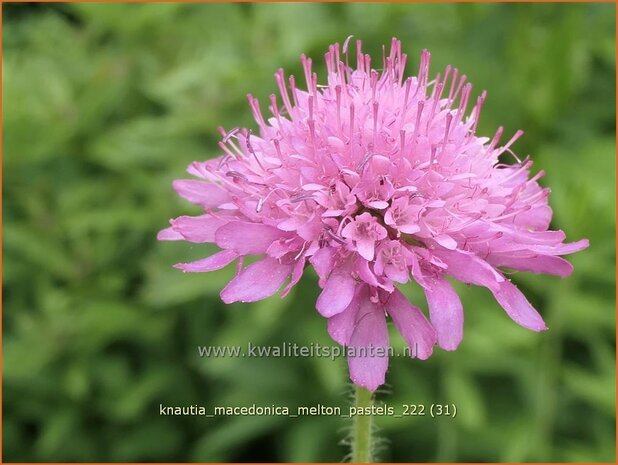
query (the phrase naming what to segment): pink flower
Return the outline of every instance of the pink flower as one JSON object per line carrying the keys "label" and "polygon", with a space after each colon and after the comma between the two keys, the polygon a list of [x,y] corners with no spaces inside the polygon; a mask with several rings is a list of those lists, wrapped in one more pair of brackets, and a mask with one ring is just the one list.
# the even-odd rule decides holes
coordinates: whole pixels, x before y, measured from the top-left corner
{"label": "pink flower", "polygon": [[363,258],[369,261],[374,260],[375,247],[376,243],[387,237],[387,230],[379,224],[377,218],[369,213],[365,212],[357,216],[349,223],[344,227],[341,233],[342,237],[352,242],[350,249],[355,251]]}
{"label": "pink flower", "polygon": [[[371,58],[361,52],[361,41],[357,41],[356,68],[349,67],[348,43],[331,45],[326,55],[327,85],[319,86],[309,58],[301,56],[307,89],[300,91],[292,75],[287,86],[283,69],[274,74],[282,101],[272,94],[269,107],[272,116],[265,118],[256,99],[249,95],[249,103],[260,131],[240,130],[222,131],[220,158],[191,164],[187,172],[199,179],[174,181],[174,187],[181,196],[203,208],[205,214],[195,217],[182,216],[171,221],[171,226],[159,233],[159,239],[215,243],[223,250],[196,262],[175,265],[186,272],[215,271],[238,259],[238,274],[220,293],[224,302],[251,302],[269,297],[283,287],[283,296],[299,281],[307,265],[314,266],[322,290],[315,307],[328,321],[328,330],[334,341],[352,347],[388,347],[387,314],[412,349],[412,355],[426,360],[436,343],[445,350],[455,350],[463,338],[463,307],[448,278],[488,288],[512,320],[534,332],[547,329],[541,316],[503,273],[503,268],[568,277],[573,267],[560,256],[587,248],[588,240],[565,244],[565,233],[549,229],[552,212],[548,204],[549,190],[538,185],[543,172],[530,175],[531,161],[527,159],[507,165],[501,158],[521,135],[521,130],[500,147],[501,127],[491,139],[474,134],[486,93],[478,97],[471,111],[467,112],[472,86],[451,66],[430,79],[428,51],[422,52],[417,76],[404,78],[406,60],[399,41],[393,40],[389,54],[380,60],[381,73],[371,68]],[[353,382],[372,390],[384,383],[388,357],[369,352],[348,357]],[[413,280],[422,287],[427,299],[430,323],[419,308],[411,304],[393,284]],[[243,256],[263,257],[245,268]]]}
{"label": "pink flower", "polygon": [[421,208],[421,203],[417,201],[416,205],[412,204],[412,200],[409,195],[404,195],[393,200],[390,205],[384,216],[384,220],[386,224],[399,232],[399,236],[402,233],[409,234],[413,234],[421,230],[418,221],[420,220]]}

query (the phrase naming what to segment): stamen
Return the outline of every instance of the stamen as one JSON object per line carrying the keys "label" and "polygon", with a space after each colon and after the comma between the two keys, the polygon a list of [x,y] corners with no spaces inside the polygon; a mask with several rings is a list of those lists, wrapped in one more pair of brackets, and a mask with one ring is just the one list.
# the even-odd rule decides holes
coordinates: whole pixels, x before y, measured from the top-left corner
{"label": "stamen", "polygon": [[263,206],[270,196],[276,192],[282,192],[286,193],[285,189],[279,188],[274,188],[273,190],[269,191],[267,195],[263,197],[260,197],[256,206],[256,212],[259,213],[263,210]]}
{"label": "stamen", "polygon": [[423,89],[423,95],[426,95],[426,89],[428,81],[429,73],[429,67],[431,54],[428,50],[424,49],[422,52],[421,57],[418,76],[419,84]]}
{"label": "stamen", "polygon": [[503,153],[505,151],[517,140],[524,134],[524,130],[517,130],[516,132],[508,142],[500,149],[499,154]]}
{"label": "stamen", "polygon": [[[434,118],[436,113],[436,110],[439,100],[435,97],[437,88],[441,93],[441,88],[444,84],[437,84],[437,87],[434,84],[434,87],[431,98],[433,101],[431,110],[427,118],[427,127],[426,129],[428,133],[429,131],[430,125]],[[439,79],[439,73],[438,76],[436,79]]]}
{"label": "stamen", "polygon": [[308,99],[308,104],[309,118],[307,122],[309,128],[310,138],[312,149],[315,156],[316,153],[316,135],[315,131],[314,110],[314,97],[310,96]]}
{"label": "stamen", "polygon": [[450,112],[446,116],[446,122],[444,138],[442,143],[442,147],[441,152],[443,153],[445,150],[450,130],[452,119],[453,121],[453,116]]}
{"label": "stamen", "polygon": [[278,139],[273,139],[272,141],[274,145],[279,158],[282,162],[284,158],[280,149],[280,143]]}
{"label": "stamen", "polygon": [[370,79],[370,84],[372,92],[371,102],[375,102],[375,97],[377,84],[379,77],[377,71],[373,70],[371,70]]}
{"label": "stamen", "polygon": [[293,99],[294,105],[296,108],[298,105],[298,100],[296,92],[296,88],[295,79],[294,75],[290,75],[289,80],[290,87]]}
{"label": "stamen", "polygon": [[[333,47],[334,59],[334,63],[336,67],[339,64],[340,60],[340,45],[339,43],[335,43]],[[337,72],[337,70],[334,71]]]}
{"label": "stamen", "polygon": [[415,141],[418,135],[418,131],[420,124],[422,114],[424,107],[424,101],[419,101],[418,104],[416,119],[416,123],[414,129],[413,136],[413,140]]}
{"label": "stamen", "polygon": [[303,245],[300,251],[294,258],[294,260],[298,260],[303,254],[305,250],[308,243],[309,242],[305,241],[304,240]]}
{"label": "stamen", "polygon": [[314,193],[310,192],[306,192],[308,193],[301,193],[293,196],[288,200],[293,203],[297,203],[305,200],[314,199]]}
{"label": "stamen", "polygon": [[508,153],[513,156],[517,163],[521,163],[521,159],[509,148],[505,151]]}
{"label": "stamen", "polygon": [[456,122],[458,123],[462,121],[463,117],[466,112],[472,88],[472,84],[468,83],[464,86],[458,110],[456,116]]}
{"label": "stamen", "polygon": [[429,166],[429,170],[432,170],[435,162],[436,158],[437,147],[434,145],[432,145],[431,149],[430,162]]}
{"label": "stamen", "polygon": [[[466,239],[466,245],[475,244],[479,244],[492,241],[498,239],[502,237],[504,233],[502,232],[497,232],[488,237],[478,237],[474,238],[474,237]],[[492,220],[498,219],[496,218],[492,218]]]}
{"label": "stamen", "polygon": [[549,188],[544,188],[537,192],[537,193],[525,198],[519,200],[523,203],[526,203],[530,205],[532,204],[538,200],[543,198],[548,197],[551,191]]}
{"label": "stamen", "polygon": [[[346,38],[346,39],[343,45],[343,52],[345,56],[345,67],[346,73],[349,73],[350,68],[349,63],[349,57],[348,48],[350,40],[354,37],[351,35]],[[349,74],[348,77],[349,79]]]}
{"label": "stamen", "polygon": [[487,94],[488,93],[484,90],[478,98],[477,97],[477,102],[473,110],[473,121],[474,121],[471,129],[473,133],[476,131],[480,117],[481,109],[486,98]]}
{"label": "stamen", "polygon": [[449,106],[453,104],[453,103],[457,98],[462,88],[466,82],[468,76],[464,75],[463,74],[459,80],[459,83],[455,92],[452,97],[452,99],[450,95],[449,98]]}
{"label": "stamen", "polygon": [[[446,84],[447,84],[450,73],[452,69],[451,65],[447,65],[446,69],[445,67],[444,77],[442,81],[443,85],[442,87],[442,91],[446,88]],[[440,92],[440,93],[438,96],[439,100],[442,96],[442,92]]]}
{"label": "stamen", "polygon": [[269,109],[279,122],[280,122],[280,114],[277,102],[277,99],[275,94],[270,94],[269,99],[271,103]]}
{"label": "stamen", "polygon": [[391,45],[389,54],[389,58],[394,61],[399,57],[400,53],[400,49],[398,49],[398,41],[394,36],[391,41]]}
{"label": "stamen", "polygon": [[262,211],[265,200],[265,198],[264,197],[260,197],[256,206],[256,210],[255,208],[256,213],[260,213]]}
{"label": "stamen", "polygon": [[411,85],[411,77],[406,80],[405,86],[404,99],[401,116],[400,119],[401,119],[400,126],[401,127],[403,126],[405,122],[405,118],[408,106],[409,93]]}
{"label": "stamen", "polygon": [[356,169],[356,170],[360,175],[363,172],[365,167],[368,162],[375,154],[371,152],[367,152],[361,161],[357,164]]}
{"label": "stamen", "polygon": [[334,73],[334,65],[333,61],[334,55],[333,51],[333,47],[332,43],[329,47],[328,51],[324,54],[324,58],[327,70],[328,75],[330,75]]}
{"label": "stamen", "polygon": [[238,158],[229,148],[224,142],[220,141],[219,140],[218,145],[230,158],[236,159]]}
{"label": "stamen", "polygon": [[488,147],[488,152],[493,151],[496,145],[499,141],[503,133],[504,128],[500,126],[497,130]]}
{"label": "stamen", "polygon": [[318,80],[317,73],[314,72],[312,75],[312,86],[311,90],[313,95],[315,99],[315,102],[316,110],[318,105],[319,101],[317,93],[318,85]]}
{"label": "stamen", "polygon": [[436,97],[436,91],[440,83],[441,75],[440,73],[437,73],[436,77],[433,82],[434,83],[430,99],[435,99]]}
{"label": "stamen", "polygon": [[407,62],[407,54],[401,54],[399,58],[399,70],[398,83],[400,87],[402,84],[405,71],[405,69]]}
{"label": "stamen", "polygon": [[453,98],[453,93],[457,82],[458,74],[459,72],[457,68],[454,68],[453,73],[451,84],[448,95],[448,106],[450,107],[451,104],[454,99]]}
{"label": "stamen", "polygon": [[275,74],[275,79],[281,96],[288,115],[292,116],[292,107],[290,102],[288,93],[287,89],[285,85],[285,76],[284,71],[281,67]]}
{"label": "stamen", "polygon": [[267,130],[266,129],[266,124],[262,115],[258,99],[254,97],[250,94],[247,94],[247,98],[255,120],[263,131]]}
{"label": "stamen", "polygon": [[248,178],[243,174],[237,171],[228,171],[227,173],[226,171],[226,176],[230,177],[236,180],[242,180],[240,181],[248,182]]}
{"label": "stamen", "polygon": [[515,216],[521,213],[523,213],[530,210],[533,207],[530,205],[526,205],[519,209],[514,211],[510,213],[500,216],[492,218],[490,219],[493,221],[498,221],[510,218]]}
{"label": "stamen", "polygon": [[310,138],[311,143],[313,151],[315,155],[316,149],[316,145],[315,140],[316,142],[315,127],[315,121],[311,119],[307,122],[309,128]]}
{"label": "stamen", "polygon": [[538,181],[541,178],[546,174],[544,170],[541,170],[531,178],[530,179],[528,182],[530,183]]}
{"label": "stamen", "polygon": [[256,161],[262,170],[266,170],[265,169],[254,150],[250,142],[250,138],[252,134],[250,130],[249,131],[246,137],[246,146],[248,150],[253,156]]}
{"label": "stamen", "polygon": [[[462,223],[453,227],[449,226],[449,231],[452,233],[457,232],[470,225],[474,223],[484,216],[481,212],[473,214]],[[446,211],[450,214],[456,219],[462,219],[456,215],[452,212],[446,208]]]}
{"label": "stamen", "polygon": [[221,157],[220,156],[219,162],[217,165],[217,170],[221,170],[225,164],[226,167],[231,157],[227,154]]}
{"label": "stamen", "polygon": [[[227,146],[229,146],[235,153],[235,158],[239,158],[241,159],[245,157],[245,153],[241,150],[234,139],[230,139],[229,141],[228,139]],[[240,135],[244,137],[247,131],[244,129],[240,129],[237,134],[241,134]],[[238,135],[234,138],[238,141],[240,141],[240,139]]]}
{"label": "stamen", "polygon": [[348,51],[348,48],[350,40],[353,38],[353,35],[349,35],[346,39],[343,44],[342,52],[347,55]]}
{"label": "stamen", "polygon": [[345,244],[346,242],[346,241],[335,234],[331,229],[327,227],[325,230],[326,232],[332,239],[341,244]]}
{"label": "stamen", "polygon": [[300,57],[306,81],[307,89],[309,91],[311,91],[312,87],[312,78],[311,74],[312,62],[311,58],[307,58],[305,54],[301,54],[301,57]]}
{"label": "stamen", "polygon": [[238,133],[240,129],[239,127],[235,127],[228,132],[223,135],[223,137],[222,141],[224,144],[228,142],[230,138],[234,136]]}
{"label": "stamen", "polygon": [[346,64],[345,70],[344,68],[344,64],[341,62],[339,62],[338,65],[340,80],[344,94],[347,94],[348,90],[347,89],[347,80],[349,77],[349,69]]}

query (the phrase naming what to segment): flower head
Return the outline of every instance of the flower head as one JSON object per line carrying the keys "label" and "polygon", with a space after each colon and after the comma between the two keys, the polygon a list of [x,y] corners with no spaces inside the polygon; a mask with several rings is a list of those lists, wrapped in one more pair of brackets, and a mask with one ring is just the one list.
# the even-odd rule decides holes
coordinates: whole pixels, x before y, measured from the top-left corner
{"label": "flower head", "polygon": [[[334,341],[352,347],[388,347],[387,314],[412,349],[412,355],[426,360],[436,343],[445,350],[455,350],[463,336],[463,307],[448,278],[488,288],[513,321],[536,332],[546,329],[542,317],[503,273],[504,268],[563,276],[571,274],[572,266],[560,256],[587,248],[587,240],[564,244],[564,232],[548,230],[552,214],[548,201],[549,190],[538,185],[543,172],[530,176],[531,161],[527,159],[508,164],[500,159],[523,133],[519,131],[501,147],[501,127],[493,138],[479,137],[475,132],[486,93],[482,93],[468,113],[473,87],[451,66],[430,80],[428,51],[422,52],[417,76],[404,77],[407,58],[395,38],[376,72],[357,40],[356,68],[349,66],[348,39],[343,46],[331,45],[326,53],[327,83],[319,86],[309,58],[301,56],[307,90],[300,90],[293,75],[287,83],[282,69],[274,75],[282,100],[271,94],[269,109],[272,116],[264,117],[256,98],[247,97],[259,129],[257,134],[245,129],[222,130],[221,157],[189,165],[188,172],[199,179],[174,181],[178,194],[205,209],[201,216],[176,218],[159,235],[159,239],[216,243],[222,250],[211,257],[175,266],[188,272],[213,271],[239,260],[238,274],[220,293],[224,302],[251,302],[269,297],[283,287],[283,296],[299,281],[307,265],[318,273],[321,290],[315,307],[328,321],[328,330]],[[388,359],[360,351],[349,357],[350,376],[355,383],[373,390],[384,383]],[[394,285],[412,280],[423,288],[429,306],[429,320]],[[263,257],[245,268],[242,264],[243,256]]]}

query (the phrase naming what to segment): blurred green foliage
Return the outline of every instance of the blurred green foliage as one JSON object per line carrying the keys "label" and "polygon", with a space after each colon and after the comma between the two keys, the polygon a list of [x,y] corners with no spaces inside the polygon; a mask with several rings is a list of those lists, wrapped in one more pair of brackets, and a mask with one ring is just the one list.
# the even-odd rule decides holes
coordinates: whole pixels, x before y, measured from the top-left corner
{"label": "blurred green foliage", "polygon": [[[389,443],[380,458],[390,461],[615,461],[615,138],[615,6],[611,4],[95,4],[78,3],[54,5],[4,5],[3,108],[4,315],[3,446],[5,461],[339,461],[347,450],[340,443],[348,423],[337,417],[224,417],[159,417],[158,405],[346,405],[349,390],[344,359],[199,359],[196,345],[310,343],[330,344],[324,321],[312,308],[319,289],[312,274],[286,299],[273,298],[255,304],[223,306],[217,295],[234,270],[202,275],[181,273],[170,265],[208,255],[212,248],[184,243],[158,243],[154,237],[170,217],[198,211],[177,198],[169,186],[190,161],[217,156],[217,126],[253,125],[245,100],[248,91],[263,100],[276,89],[272,75],[279,66],[300,75],[299,54],[304,52],[318,61],[328,44],[354,33],[374,55],[394,36],[401,38],[415,70],[422,47],[432,50],[434,72],[451,62],[469,76],[477,91],[489,90],[479,132],[491,135],[500,124],[510,133],[521,127],[528,134],[514,147],[520,155],[531,153],[538,169],[546,169],[555,212],[554,227],[566,230],[570,239],[590,238],[591,249],[572,257],[576,272],[568,279],[519,274],[514,277],[547,320],[550,330],[539,335],[514,325],[484,289],[459,287],[466,309],[465,338],[458,352],[438,352],[429,361],[391,360],[388,392],[378,397],[389,404],[451,402],[459,407],[456,419],[380,417],[376,423]],[[410,297],[424,307],[419,290],[409,288]]]}

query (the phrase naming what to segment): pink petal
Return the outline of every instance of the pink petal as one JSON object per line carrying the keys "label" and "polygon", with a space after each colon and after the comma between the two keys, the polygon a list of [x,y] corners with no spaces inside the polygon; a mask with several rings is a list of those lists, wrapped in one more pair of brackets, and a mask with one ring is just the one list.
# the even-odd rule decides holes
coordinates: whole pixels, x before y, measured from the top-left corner
{"label": "pink petal", "polygon": [[399,290],[395,289],[386,302],[385,308],[393,320],[396,327],[408,344],[411,350],[411,356],[426,360],[432,353],[434,344],[436,343],[436,333],[421,310],[411,304],[407,299]]}
{"label": "pink petal", "polygon": [[230,195],[220,187],[215,184],[203,181],[195,180],[175,180],[173,183],[174,190],[181,196],[192,203],[200,205],[206,208],[213,208],[230,201]]}
{"label": "pink petal", "polygon": [[292,265],[281,265],[276,258],[267,257],[250,265],[246,268],[229,283],[221,292],[221,298],[225,303],[242,302],[255,302],[271,296],[279,289],[292,270]]}
{"label": "pink petal", "polygon": [[295,231],[297,235],[301,237],[304,241],[310,242],[318,239],[321,233],[323,232],[324,226],[320,218],[321,217],[313,217],[313,218],[300,227]]}
{"label": "pink petal", "polygon": [[402,225],[397,225],[396,228],[403,233],[408,234],[413,234],[420,231],[421,228],[416,224],[404,224]]}
{"label": "pink petal", "polygon": [[380,283],[377,278],[375,274],[369,267],[369,262],[363,259],[359,259],[357,262],[356,270],[360,279],[366,283],[373,287],[379,287]]}
{"label": "pink petal", "polygon": [[172,241],[175,240],[184,240],[184,238],[181,234],[176,231],[171,227],[169,227],[160,231],[157,235],[157,239],[160,240]]}
{"label": "pink petal", "polygon": [[510,238],[521,244],[546,245],[552,245],[560,243],[566,238],[565,233],[561,230],[534,231],[522,230],[512,230],[505,228],[502,230],[505,231]]}
{"label": "pink petal", "polygon": [[550,255],[565,255],[574,253],[580,251],[589,247],[589,241],[586,239],[582,239],[575,242],[569,243],[559,244],[555,246],[545,246],[541,245],[537,246],[529,246],[530,250],[532,250],[541,254]]}
{"label": "pink petal", "polygon": [[171,221],[173,230],[181,234],[188,241],[197,243],[214,242],[215,240],[215,234],[217,230],[227,223],[227,220],[219,218],[206,214],[196,217],[186,216],[182,216]]}
{"label": "pink petal", "polygon": [[381,200],[375,200],[373,201],[369,201],[367,202],[367,206],[368,206],[375,209],[384,209],[388,207],[389,203],[385,201]]}
{"label": "pink petal", "polygon": [[531,227],[538,230],[544,230],[548,228],[550,224],[552,216],[552,209],[547,205],[542,205],[520,213],[515,218],[516,223],[526,227]]}
{"label": "pink petal", "polygon": [[435,250],[431,252],[448,265],[447,274],[462,282],[487,287],[493,290],[498,290],[500,282],[505,280],[493,267],[483,260],[475,255],[467,252],[459,251],[439,250]]}
{"label": "pink petal", "polygon": [[457,243],[451,236],[444,234],[446,235],[439,235],[434,237],[433,239],[440,245],[446,248],[447,249],[452,250],[456,249],[458,244]]}
{"label": "pink petal", "polygon": [[531,244],[527,243],[524,244],[510,240],[505,240],[498,242],[494,242],[491,247],[491,251],[496,253],[511,254],[515,254],[527,252],[533,254],[555,256],[570,254],[583,250],[589,246],[589,242],[586,238],[579,241],[571,243],[560,243],[552,245],[548,245],[547,243]]}
{"label": "pink petal", "polygon": [[407,283],[409,279],[410,273],[407,268],[399,268],[391,266],[386,269],[385,273],[387,277],[394,281],[398,283],[403,284]]}
{"label": "pink petal", "polygon": [[289,217],[277,224],[277,228],[283,231],[294,231],[306,223],[307,223],[308,219],[306,216],[295,215]]}
{"label": "pink petal", "polygon": [[432,281],[430,287],[424,290],[428,303],[431,323],[436,331],[439,346],[445,350],[454,351],[462,340],[463,334],[463,323],[464,317],[462,304],[457,294],[449,282],[445,278],[441,277]]}
{"label": "pink petal", "polygon": [[313,255],[309,260],[313,266],[320,280],[319,285],[323,287],[330,272],[333,268],[334,260],[334,250],[329,247],[325,247],[316,251]]}
{"label": "pink petal", "polygon": [[494,265],[499,266],[507,267],[522,271],[527,271],[535,273],[541,273],[554,275],[562,277],[567,277],[572,273],[573,267],[568,261],[560,257],[552,256],[535,255],[530,257],[496,256],[490,255],[488,261]]}
{"label": "pink petal", "polygon": [[497,292],[492,291],[495,297],[498,302],[515,322],[524,327],[534,331],[542,331],[547,329],[547,328],[541,316],[531,305],[521,291],[509,281],[505,281],[501,283]]}
{"label": "pink petal", "polygon": [[281,294],[282,297],[286,297],[294,286],[299,282],[301,278],[304,271],[305,265],[306,260],[304,258],[297,261],[293,266],[293,268],[290,282],[288,284],[284,289]]}
{"label": "pink petal", "polygon": [[203,259],[188,263],[180,263],[173,266],[186,272],[208,272],[218,270],[226,266],[239,256],[234,252],[229,250],[224,250]]}
{"label": "pink petal", "polygon": [[374,257],[375,253],[375,244],[373,240],[361,240],[356,240],[356,247],[359,254],[368,261],[372,261]]}
{"label": "pink petal", "polygon": [[393,283],[387,278],[383,276],[376,276],[374,272],[370,269],[368,261],[361,259],[357,261],[356,271],[360,279],[366,283],[373,287],[381,287],[391,293],[394,288]]}
{"label": "pink petal", "polygon": [[326,282],[324,288],[318,298],[316,304],[316,308],[321,315],[328,318],[344,311],[353,299],[356,286],[356,282],[349,271],[348,267],[342,268],[338,267],[331,273]]}
{"label": "pink petal", "polygon": [[348,360],[350,376],[354,384],[364,387],[370,391],[374,391],[385,382],[385,376],[388,366],[388,331],[383,310],[367,299],[362,302],[357,318],[356,325],[350,338]]}
{"label": "pink petal", "polygon": [[367,291],[368,287],[359,285],[356,289],[355,296],[344,311],[329,318],[327,324],[329,335],[338,343],[342,345],[348,345],[353,332],[355,325],[354,325],[361,302],[370,298]]}
{"label": "pink petal", "polygon": [[240,255],[258,255],[265,254],[269,246],[275,241],[288,236],[275,227],[259,223],[253,223],[238,221],[233,221],[220,228],[216,234],[216,244],[223,249],[232,249]]}

